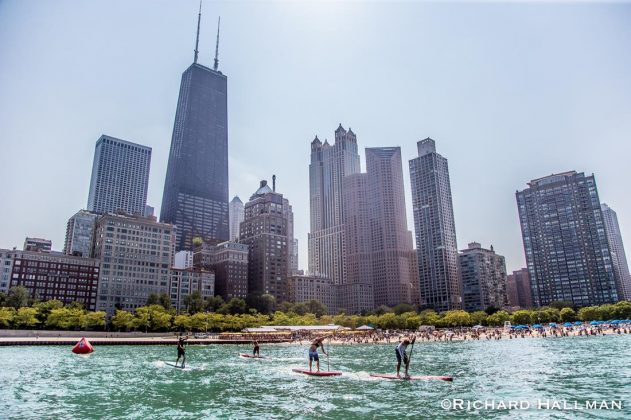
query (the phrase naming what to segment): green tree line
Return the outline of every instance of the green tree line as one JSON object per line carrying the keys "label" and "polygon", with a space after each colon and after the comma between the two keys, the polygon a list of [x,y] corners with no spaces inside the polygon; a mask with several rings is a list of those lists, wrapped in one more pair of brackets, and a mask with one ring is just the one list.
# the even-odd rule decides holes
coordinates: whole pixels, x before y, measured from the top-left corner
{"label": "green tree line", "polygon": [[[113,331],[173,331],[177,330],[222,332],[235,331],[265,325],[319,325],[336,324],[352,328],[367,324],[378,329],[416,329],[423,324],[441,328],[481,325],[486,326],[502,326],[506,320],[514,324],[525,324],[622,319],[631,319],[631,301],[622,301],[614,304],[586,307],[576,310],[569,304],[558,304],[538,309],[522,309],[511,312],[490,308],[485,311],[467,312],[459,309],[440,313],[430,309],[418,311],[414,306],[403,304],[393,307],[381,306],[369,313],[358,315],[349,315],[342,312],[337,315],[327,315],[326,307],[316,300],[297,304],[283,302],[274,310],[262,311],[250,306],[244,299],[234,298],[226,302],[219,296],[204,298],[196,292],[184,299],[184,308],[176,311],[167,295],[150,295],[146,306],[138,307],[134,313],[118,309],[109,321],[103,311],[94,312],[85,310],[80,304],[74,303],[65,306],[61,301],[29,302],[27,289],[12,288],[8,295],[0,295],[0,328],[30,328],[73,330],[103,330],[107,327]],[[274,302],[264,295],[254,302],[260,308],[268,309]]]}

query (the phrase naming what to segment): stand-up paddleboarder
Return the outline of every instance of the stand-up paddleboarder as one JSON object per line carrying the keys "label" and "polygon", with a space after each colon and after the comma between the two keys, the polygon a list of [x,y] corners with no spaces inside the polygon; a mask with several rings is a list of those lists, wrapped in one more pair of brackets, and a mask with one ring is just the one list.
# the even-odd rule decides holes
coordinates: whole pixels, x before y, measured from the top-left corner
{"label": "stand-up paddleboarder", "polygon": [[178,341],[177,348],[178,355],[175,364],[177,368],[177,363],[179,362],[180,358],[182,358],[182,362],[181,367],[184,368],[185,366],[185,358],[186,360],[185,351],[185,342],[187,339],[187,337],[180,337]]}
{"label": "stand-up paddleboarder", "polygon": [[325,350],[323,346],[323,340],[329,336],[327,335],[316,338],[314,341],[313,340],[309,349],[309,370],[312,371],[312,362],[314,361],[316,362],[317,372],[319,372],[320,368],[318,352],[318,347],[320,347],[323,353],[328,356],[328,354]]}
{"label": "stand-up paddleboarder", "polygon": [[397,373],[397,377],[400,377],[400,371],[401,363],[403,362],[405,366],[405,377],[409,376],[408,373],[409,364],[410,360],[406,352],[407,346],[414,343],[417,337],[413,337],[411,342],[409,338],[405,338],[402,342],[399,343],[395,349],[396,356],[397,360],[397,365],[396,369]]}

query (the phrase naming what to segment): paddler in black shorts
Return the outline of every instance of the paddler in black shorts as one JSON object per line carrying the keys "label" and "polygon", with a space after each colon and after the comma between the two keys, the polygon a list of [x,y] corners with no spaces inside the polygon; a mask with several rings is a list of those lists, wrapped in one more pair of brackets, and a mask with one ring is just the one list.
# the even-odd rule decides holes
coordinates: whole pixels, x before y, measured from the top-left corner
{"label": "paddler in black shorts", "polygon": [[175,363],[176,367],[178,362],[182,357],[182,362],[181,367],[184,368],[185,366],[185,358],[186,360],[185,351],[185,342],[187,338],[183,337],[180,337],[178,341],[177,348],[178,355]]}
{"label": "paddler in black shorts", "polygon": [[260,357],[260,349],[258,341],[255,340],[253,344],[254,344],[253,355],[255,357]]}

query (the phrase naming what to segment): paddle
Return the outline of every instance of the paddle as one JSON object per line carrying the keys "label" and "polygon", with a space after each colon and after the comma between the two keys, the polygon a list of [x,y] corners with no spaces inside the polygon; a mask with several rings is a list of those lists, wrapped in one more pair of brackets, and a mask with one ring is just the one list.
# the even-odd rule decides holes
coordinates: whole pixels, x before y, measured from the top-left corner
{"label": "paddle", "polygon": [[331,340],[329,336],[329,351],[327,353],[327,371],[330,371],[330,367],[329,356],[331,345]]}
{"label": "paddle", "polygon": [[406,365],[405,371],[405,375],[406,377],[409,376],[408,370],[410,365],[413,352],[414,345],[416,337],[417,336],[415,336],[412,342],[412,347],[411,345],[410,353],[408,357],[408,362]]}

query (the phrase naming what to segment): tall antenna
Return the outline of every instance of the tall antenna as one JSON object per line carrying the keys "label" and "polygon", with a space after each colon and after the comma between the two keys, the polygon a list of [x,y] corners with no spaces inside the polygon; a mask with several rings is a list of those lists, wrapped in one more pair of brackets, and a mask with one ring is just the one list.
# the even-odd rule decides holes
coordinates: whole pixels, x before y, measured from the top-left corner
{"label": "tall antenna", "polygon": [[215,53],[213,70],[217,71],[218,67],[218,53],[219,41],[220,21],[220,17],[219,15],[218,21],[218,25],[216,43],[216,48]]}
{"label": "tall antenna", "polygon": [[199,40],[200,26],[201,16],[202,0],[200,0],[200,3],[198,17],[198,23],[197,28],[196,43],[194,53],[194,63],[197,63],[198,59],[198,48]]}

